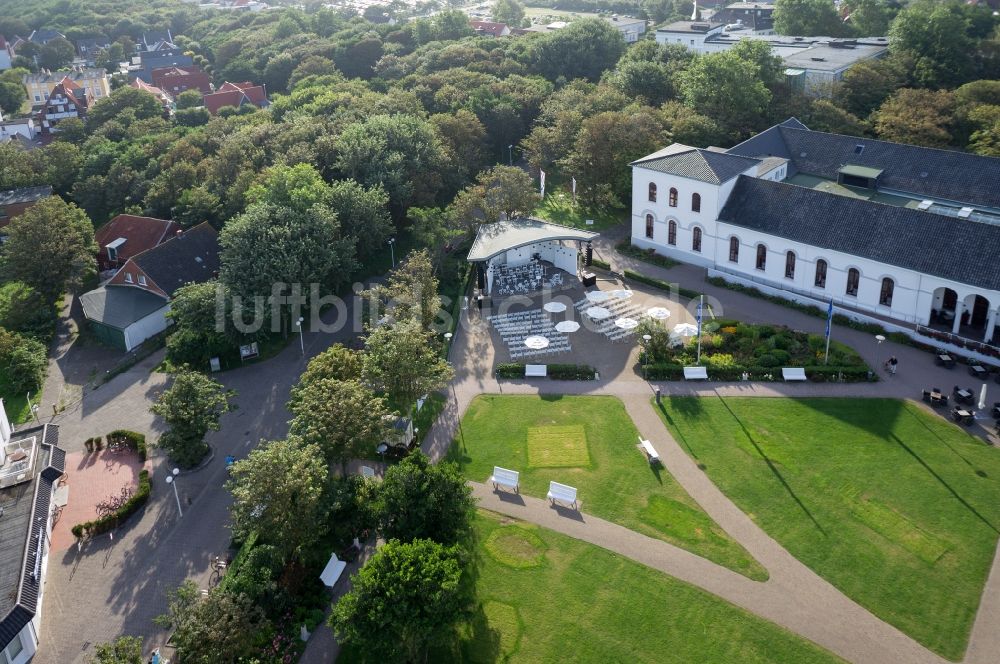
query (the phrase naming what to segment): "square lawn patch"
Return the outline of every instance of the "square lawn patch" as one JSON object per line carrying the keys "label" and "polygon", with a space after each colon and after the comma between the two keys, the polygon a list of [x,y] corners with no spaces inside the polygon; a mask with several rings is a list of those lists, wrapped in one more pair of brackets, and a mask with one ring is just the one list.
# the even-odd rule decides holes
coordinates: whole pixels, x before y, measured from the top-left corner
{"label": "square lawn patch", "polygon": [[532,427],[527,429],[527,453],[529,466],[535,468],[572,467],[589,467],[590,460],[585,431],[583,425],[571,425],[569,426],[552,426]]}

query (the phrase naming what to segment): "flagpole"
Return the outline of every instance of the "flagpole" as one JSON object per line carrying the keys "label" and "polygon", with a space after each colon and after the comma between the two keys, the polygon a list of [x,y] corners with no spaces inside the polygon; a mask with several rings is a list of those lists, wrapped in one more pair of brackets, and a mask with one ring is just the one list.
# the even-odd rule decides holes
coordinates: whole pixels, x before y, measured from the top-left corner
{"label": "flagpole", "polygon": [[832,322],[833,308],[833,302],[831,298],[829,305],[826,327],[826,335],[825,354],[824,365],[828,364]]}
{"label": "flagpole", "polygon": [[700,360],[702,339],[702,320],[704,296],[702,293],[697,311],[698,335],[696,364],[700,364]]}

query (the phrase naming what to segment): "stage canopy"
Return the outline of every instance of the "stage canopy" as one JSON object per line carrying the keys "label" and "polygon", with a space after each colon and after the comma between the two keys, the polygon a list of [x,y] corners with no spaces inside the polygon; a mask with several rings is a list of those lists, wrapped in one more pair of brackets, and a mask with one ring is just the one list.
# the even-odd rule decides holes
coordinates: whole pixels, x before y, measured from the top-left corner
{"label": "stage canopy", "polygon": [[572,240],[588,242],[597,237],[598,233],[587,231],[530,218],[522,219],[508,220],[480,226],[468,257],[469,262],[483,262],[513,249],[537,243],[564,240]]}

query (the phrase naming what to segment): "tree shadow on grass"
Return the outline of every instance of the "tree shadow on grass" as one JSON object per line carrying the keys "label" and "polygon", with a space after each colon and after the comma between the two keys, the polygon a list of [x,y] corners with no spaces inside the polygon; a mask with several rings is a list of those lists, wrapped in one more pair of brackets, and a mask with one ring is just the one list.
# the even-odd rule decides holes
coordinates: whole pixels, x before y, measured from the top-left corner
{"label": "tree shadow on grass", "polygon": [[727,410],[733,418],[740,426],[748,440],[789,495],[820,532],[826,537],[827,533],[814,516],[793,490],[776,466],[767,455],[754,438],[749,430],[742,421],[732,410],[726,400],[720,397],[720,402],[725,406]]}
{"label": "tree shadow on grass", "polygon": [[909,454],[949,492],[957,500],[971,513],[995,532],[1000,533],[1000,531],[971,505],[915,452],[900,439],[893,434],[889,437]]}
{"label": "tree shadow on grass", "polygon": [[937,432],[929,426],[924,418],[920,417],[918,413],[909,408],[904,408],[909,415],[932,436],[945,446],[957,456],[966,464],[975,471],[976,475],[985,478],[989,476],[986,472],[974,466],[972,462],[960,453],[959,451]]}
{"label": "tree shadow on grass", "polygon": [[564,395],[560,394],[546,393],[541,393],[537,396],[543,401],[558,401],[563,399]]}
{"label": "tree shadow on grass", "polygon": [[[666,423],[673,428],[676,433],[676,438],[681,442],[692,458],[699,459],[698,455],[694,451],[690,444],[677,424],[666,409],[661,399],[660,404],[654,404],[656,408],[660,411]],[[704,471],[706,466],[699,461],[697,466]],[[670,401],[673,401],[672,396]]]}

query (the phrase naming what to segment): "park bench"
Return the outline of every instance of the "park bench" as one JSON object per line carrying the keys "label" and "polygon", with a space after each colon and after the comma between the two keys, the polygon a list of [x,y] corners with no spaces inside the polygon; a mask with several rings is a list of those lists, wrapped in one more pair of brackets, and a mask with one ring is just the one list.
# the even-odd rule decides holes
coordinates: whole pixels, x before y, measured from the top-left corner
{"label": "park bench", "polygon": [[804,368],[782,368],[782,376],[785,381],[805,381],[807,378]]}
{"label": "park bench", "polygon": [[558,500],[572,505],[576,509],[577,501],[577,488],[561,484],[554,481],[550,481],[550,486],[546,497],[554,504]]}
{"label": "park bench", "polygon": [[708,380],[707,368],[699,366],[693,367],[684,367],[683,370],[685,380]]}
{"label": "park bench", "polygon": [[493,473],[489,480],[494,486],[494,490],[501,486],[512,490],[516,493],[519,493],[519,472],[495,466],[494,465]]}
{"label": "park bench", "polygon": [[547,365],[541,364],[525,364],[525,377],[547,377]]}
{"label": "park bench", "polygon": [[321,581],[329,588],[333,588],[341,577],[347,565],[345,561],[340,560],[334,552],[320,575]]}
{"label": "park bench", "polygon": [[655,463],[660,463],[659,455],[649,440],[643,439],[640,438],[640,445],[648,460],[651,465]]}

